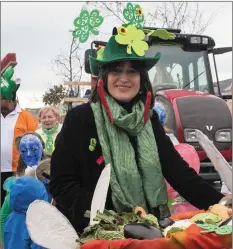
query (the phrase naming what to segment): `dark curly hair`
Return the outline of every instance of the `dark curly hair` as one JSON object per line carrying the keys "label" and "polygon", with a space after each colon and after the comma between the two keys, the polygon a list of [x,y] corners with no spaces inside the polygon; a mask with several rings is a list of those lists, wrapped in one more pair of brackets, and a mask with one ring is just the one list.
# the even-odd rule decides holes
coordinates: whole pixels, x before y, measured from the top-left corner
{"label": "dark curly hair", "polygon": [[[150,91],[152,95],[151,102],[151,108],[153,108],[154,104],[154,97],[152,87],[152,85],[149,78],[148,72],[146,69],[146,65],[144,61],[134,60],[130,60],[133,69],[140,73],[140,88],[139,92],[134,99],[135,100],[142,100],[145,104],[147,92]],[[104,88],[107,93],[109,93],[107,87],[107,82],[108,74],[113,71],[116,67],[124,63],[126,63],[126,61],[116,61],[118,62],[113,62],[105,65],[101,67],[100,75],[99,75],[97,80],[102,79],[104,83]],[[97,90],[97,83],[91,94],[89,102],[93,102],[94,103],[99,101],[99,96]]]}

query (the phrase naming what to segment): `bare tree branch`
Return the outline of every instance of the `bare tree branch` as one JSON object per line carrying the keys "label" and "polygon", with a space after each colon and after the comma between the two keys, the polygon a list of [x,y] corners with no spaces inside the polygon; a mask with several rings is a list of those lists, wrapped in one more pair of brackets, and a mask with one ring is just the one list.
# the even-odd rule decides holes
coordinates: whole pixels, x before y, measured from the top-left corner
{"label": "bare tree branch", "polygon": [[195,16],[193,20],[192,21],[192,25],[193,25],[191,33],[193,33],[196,27],[196,23],[199,12],[199,7],[198,3],[196,3],[196,7]]}
{"label": "bare tree branch", "polygon": [[[115,11],[110,8],[109,7],[106,2],[101,2],[108,11],[110,12],[115,16],[123,23],[125,23],[125,22],[118,14],[114,12]],[[119,5],[119,2],[117,2],[115,3]]]}
{"label": "bare tree branch", "polygon": [[183,14],[181,18],[177,24],[177,28],[179,28],[184,24],[186,20],[186,16],[188,15],[186,15],[188,4],[188,2],[184,2],[181,4],[185,4],[185,8],[182,12]]}

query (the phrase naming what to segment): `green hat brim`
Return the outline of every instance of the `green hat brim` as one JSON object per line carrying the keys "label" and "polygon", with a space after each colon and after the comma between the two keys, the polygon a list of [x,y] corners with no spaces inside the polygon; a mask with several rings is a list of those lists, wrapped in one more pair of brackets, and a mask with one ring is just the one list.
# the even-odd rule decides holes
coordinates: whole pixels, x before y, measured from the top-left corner
{"label": "green hat brim", "polygon": [[109,64],[113,62],[128,60],[140,61],[144,61],[146,64],[146,68],[148,71],[158,62],[161,57],[161,53],[159,52],[153,57],[140,57],[136,56],[128,57],[117,57],[114,59],[108,59],[98,60],[91,56],[89,56],[89,60],[90,70],[93,75],[98,76],[100,72],[100,68],[104,65]]}

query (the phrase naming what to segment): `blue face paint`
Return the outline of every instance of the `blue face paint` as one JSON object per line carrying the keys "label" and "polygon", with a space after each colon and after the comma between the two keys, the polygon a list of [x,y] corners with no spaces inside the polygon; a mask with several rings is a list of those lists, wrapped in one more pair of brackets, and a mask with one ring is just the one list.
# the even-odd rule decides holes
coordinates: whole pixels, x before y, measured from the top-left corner
{"label": "blue face paint", "polygon": [[39,138],[36,136],[32,134],[28,134],[24,136],[23,136],[20,141],[19,148],[20,153],[23,160],[27,166],[37,166],[40,161],[42,157],[43,147],[41,142]]}
{"label": "blue face paint", "polygon": [[155,103],[154,107],[153,108],[157,113],[160,121],[162,125],[163,127],[166,119],[167,114],[166,116],[166,110],[164,106],[160,103]]}

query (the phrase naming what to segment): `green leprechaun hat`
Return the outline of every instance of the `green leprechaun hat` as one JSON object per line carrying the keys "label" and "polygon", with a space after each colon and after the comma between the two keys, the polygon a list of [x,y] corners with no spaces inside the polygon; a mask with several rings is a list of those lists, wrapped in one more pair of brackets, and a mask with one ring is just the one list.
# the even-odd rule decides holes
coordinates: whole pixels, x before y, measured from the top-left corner
{"label": "green leprechaun hat", "polygon": [[145,57],[145,53],[149,48],[148,44],[144,41],[145,35],[143,31],[138,29],[132,25],[127,25],[121,26],[117,29],[118,34],[111,37],[105,47],[103,51],[100,51],[101,55],[97,56],[97,59],[89,55],[90,70],[93,75],[98,76],[100,71],[101,66],[110,63],[118,61],[127,60],[138,60],[146,62],[146,69],[149,71],[159,60],[162,54],[158,53],[153,57]]}
{"label": "green leprechaun hat", "polygon": [[15,81],[13,80],[12,79],[14,72],[14,70],[12,66],[9,66],[2,75],[0,79],[1,91],[1,98],[3,98],[9,100],[13,100],[16,95],[16,92],[18,88]]}

